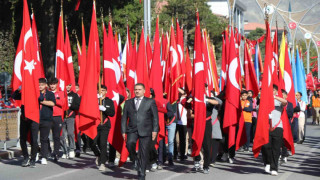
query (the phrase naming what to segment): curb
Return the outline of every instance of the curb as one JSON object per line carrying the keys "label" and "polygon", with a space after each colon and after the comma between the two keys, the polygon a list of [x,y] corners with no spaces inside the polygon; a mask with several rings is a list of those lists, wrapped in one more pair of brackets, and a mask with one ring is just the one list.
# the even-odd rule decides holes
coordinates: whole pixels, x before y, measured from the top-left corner
{"label": "curb", "polygon": [[3,159],[12,159],[18,157],[20,157],[22,154],[21,148],[13,147],[15,148],[10,148],[6,151],[0,151],[0,160]]}

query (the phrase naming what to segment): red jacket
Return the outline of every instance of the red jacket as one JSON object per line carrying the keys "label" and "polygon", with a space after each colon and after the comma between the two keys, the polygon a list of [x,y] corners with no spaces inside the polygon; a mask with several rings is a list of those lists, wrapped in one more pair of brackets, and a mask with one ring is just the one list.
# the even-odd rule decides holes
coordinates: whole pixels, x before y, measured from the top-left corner
{"label": "red jacket", "polygon": [[62,108],[65,104],[66,100],[65,99],[65,95],[63,91],[57,91],[54,93],[56,101],[56,105],[53,108],[53,116],[61,116],[63,120],[64,112]]}

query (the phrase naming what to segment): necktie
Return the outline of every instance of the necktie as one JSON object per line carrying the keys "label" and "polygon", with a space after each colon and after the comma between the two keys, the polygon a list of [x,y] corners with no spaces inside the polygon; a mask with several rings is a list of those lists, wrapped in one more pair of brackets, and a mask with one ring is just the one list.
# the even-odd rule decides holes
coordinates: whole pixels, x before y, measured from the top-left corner
{"label": "necktie", "polygon": [[138,98],[137,97],[135,105],[136,109],[137,110],[138,110],[140,105],[140,100],[142,99]]}

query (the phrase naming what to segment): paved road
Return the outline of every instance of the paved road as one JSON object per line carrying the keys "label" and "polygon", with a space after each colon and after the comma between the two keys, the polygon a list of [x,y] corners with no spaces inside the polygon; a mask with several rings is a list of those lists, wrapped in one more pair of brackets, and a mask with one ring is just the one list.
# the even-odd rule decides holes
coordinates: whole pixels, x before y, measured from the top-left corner
{"label": "paved road", "polygon": [[[286,180],[284,179],[297,180],[305,180],[320,179],[320,126],[316,126],[308,125],[307,130],[307,136],[303,145],[296,145],[296,154],[288,158],[288,163],[280,167],[279,174],[276,178],[263,173],[263,169],[261,158],[254,159],[252,153],[237,153],[235,163],[233,164],[218,162],[215,167],[210,169],[210,173],[206,175],[201,173],[190,173],[193,163],[191,158],[190,158],[182,164],[179,161],[175,162],[175,166],[171,168],[165,167],[160,171],[147,173],[147,179],[158,180],[163,180],[180,179],[184,180],[203,179],[221,179],[225,180],[234,179],[256,180],[273,179]],[[5,161],[0,161],[0,180],[48,180],[53,179],[66,180],[109,179],[137,179],[136,172],[130,170],[130,164],[125,164],[124,167],[109,169],[106,172],[102,173],[98,171],[94,163],[94,156],[89,153],[73,160],[62,160],[57,163],[49,162],[48,165],[42,165],[38,163],[36,168],[24,168],[20,166],[22,158]]]}

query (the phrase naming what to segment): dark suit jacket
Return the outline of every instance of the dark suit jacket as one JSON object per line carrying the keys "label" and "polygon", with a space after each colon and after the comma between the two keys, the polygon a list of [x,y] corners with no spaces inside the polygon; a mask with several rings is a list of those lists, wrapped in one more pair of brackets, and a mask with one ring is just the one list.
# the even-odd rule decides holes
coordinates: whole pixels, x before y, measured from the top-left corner
{"label": "dark suit jacket", "polygon": [[[154,99],[149,99],[151,98],[144,97],[140,103],[140,105],[138,111],[136,110],[135,105],[134,98],[127,100],[124,107],[123,112],[121,123],[121,130],[122,134],[125,133],[132,133],[137,131],[139,136],[151,136],[153,131],[154,132],[158,132],[159,129],[158,124],[158,112],[156,104]],[[129,120],[128,122],[127,124],[127,120]]]}

